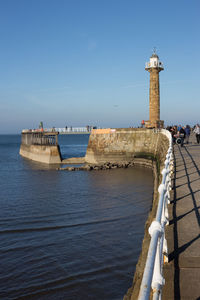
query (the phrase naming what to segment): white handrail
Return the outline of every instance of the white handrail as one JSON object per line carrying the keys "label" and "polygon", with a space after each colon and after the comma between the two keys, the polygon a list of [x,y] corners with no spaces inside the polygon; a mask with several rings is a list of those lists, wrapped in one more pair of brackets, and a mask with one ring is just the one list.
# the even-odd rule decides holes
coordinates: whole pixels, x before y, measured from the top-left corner
{"label": "white handrail", "polygon": [[161,133],[167,136],[169,140],[169,146],[165,161],[164,168],[161,173],[162,173],[162,181],[158,189],[159,195],[159,199],[157,211],[156,215],[156,219],[152,222],[149,228],[149,232],[151,237],[147,258],[142,281],[139,294],[138,300],[148,300],[150,295],[151,287],[153,291],[153,300],[161,299],[162,288],[165,282],[163,275],[163,262],[168,261],[167,254],[168,253],[167,246],[167,242],[165,238],[165,233],[164,231],[165,227],[168,223],[168,210],[167,206],[169,202],[170,191],[171,187],[171,174],[173,166],[172,139],[171,134],[166,130],[161,129]]}

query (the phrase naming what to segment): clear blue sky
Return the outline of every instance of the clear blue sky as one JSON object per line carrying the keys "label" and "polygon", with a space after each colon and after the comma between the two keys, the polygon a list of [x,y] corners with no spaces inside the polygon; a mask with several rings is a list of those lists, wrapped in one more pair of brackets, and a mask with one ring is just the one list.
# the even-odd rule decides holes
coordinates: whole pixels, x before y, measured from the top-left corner
{"label": "clear blue sky", "polygon": [[88,124],[104,127],[121,127],[138,126],[143,119],[148,120],[149,116],[149,73],[145,71],[144,66],[149,59],[155,46],[160,59],[164,64],[165,70],[160,73],[161,119],[165,120],[165,124],[187,123],[194,124],[200,121],[200,73],[200,0],[151,1],[117,0],[0,0],[0,133],[20,133],[22,128],[37,128],[41,120],[45,127],[84,126]]}

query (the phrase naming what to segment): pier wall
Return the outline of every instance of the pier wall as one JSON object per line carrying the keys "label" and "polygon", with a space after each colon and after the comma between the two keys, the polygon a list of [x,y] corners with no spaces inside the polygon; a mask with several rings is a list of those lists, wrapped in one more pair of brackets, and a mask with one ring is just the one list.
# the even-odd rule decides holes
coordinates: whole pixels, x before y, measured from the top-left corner
{"label": "pier wall", "polygon": [[89,140],[85,160],[88,163],[94,163],[114,162],[129,161],[134,160],[137,158],[144,158],[156,160],[161,163],[165,160],[165,156],[169,145],[169,141],[166,135],[159,130],[136,128],[127,128],[123,129],[100,129],[92,130]]}
{"label": "pier wall", "polygon": [[90,136],[86,156],[85,158],[86,162],[95,164],[107,162],[133,161],[136,164],[152,168],[154,179],[154,188],[153,195],[149,195],[152,199],[152,205],[144,229],[144,238],[142,244],[142,248],[134,274],[133,282],[123,299],[126,300],[133,300],[137,299],[145,265],[150,241],[150,236],[148,232],[149,227],[156,215],[159,195],[158,193],[158,189],[161,179],[160,173],[163,168],[169,145],[169,140],[168,136],[169,134],[166,130],[144,129],[131,129],[101,129],[93,130]]}
{"label": "pier wall", "polygon": [[26,133],[22,133],[20,151],[20,155],[31,160],[36,161],[42,163],[53,164],[57,164],[61,163],[62,159],[61,158],[60,148],[57,142],[57,135],[55,134],[35,133],[28,132]]}
{"label": "pier wall", "polygon": [[31,160],[33,160],[42,163],[53,164],[57,164],[61,163],[61,158],[59,146],[55,146],[31,145],[26,145],[22,144],[20,148],[20,155]]}

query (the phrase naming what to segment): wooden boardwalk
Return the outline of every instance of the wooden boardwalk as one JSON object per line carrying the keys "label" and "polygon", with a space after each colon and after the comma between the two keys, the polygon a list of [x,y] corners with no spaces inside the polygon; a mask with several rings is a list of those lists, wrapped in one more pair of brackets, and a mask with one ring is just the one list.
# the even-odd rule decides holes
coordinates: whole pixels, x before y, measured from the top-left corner
{"label": "wooden boardwalk", "polygon": [[190,138],[190,144],[184,144],[183,148],[178,145],[174,145],[174,156],[175,164],[171,202],[169,206],[170,222],[166,230],[166,237],[168,242],[169,254],[169,263],[164,266],[164,275],[166,283],[163,289],[163,295],[162,299],[167,300],[179,299],[184,300],[200,300],[200,144],[197,144],[194,134]]}

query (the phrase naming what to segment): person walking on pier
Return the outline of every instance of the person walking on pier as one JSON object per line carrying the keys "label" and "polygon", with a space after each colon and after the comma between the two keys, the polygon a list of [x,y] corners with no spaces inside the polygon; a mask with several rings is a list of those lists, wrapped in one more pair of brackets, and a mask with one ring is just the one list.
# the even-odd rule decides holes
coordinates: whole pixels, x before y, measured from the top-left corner
{"label": "person walking on pier", "polygon": [[177,128],[176,126],[171,127],[173,126],[169,127],[169,131],[171,132],[173,144],[175,144],[176,140]]}
{"label": "person walking on pier", "polygon": [[185,131],[186,135],[185,140],[187,144],[189,143],[190,131],[190,126],[188,125],[186,125]]}
{"label": "person walking on pier", "polygon": [[198,123],[195,127],[194,132],[196,134],[196,138],[198,145],[200,142],[200,127]]}
{"label": "person walking on pier", "polygon": [[186,135],[185,128],[183,127],[181,127],[179,131],[179,135],[181,140],[181,147],[183,147],[184,140]]}

